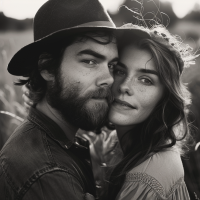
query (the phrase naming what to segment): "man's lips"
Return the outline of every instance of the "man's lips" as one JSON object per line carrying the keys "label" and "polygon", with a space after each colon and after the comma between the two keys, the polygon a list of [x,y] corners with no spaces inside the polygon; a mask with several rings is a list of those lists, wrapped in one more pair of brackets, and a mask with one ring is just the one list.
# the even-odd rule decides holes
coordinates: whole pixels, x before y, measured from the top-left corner
{"label": "man's lips", "polygon": [[92,97],[92,99],[98,99],[96,100],[101,99],[106,99],[106,97]]}
{"label": "man's lips", "polygon": [[137,109],[130,104],[128,102],[117,99],[114,99],[114,103],[115,102],[123,106],[124,106],[128,107],[132,109]]}
{"label": "man's lips", "polygon": [[105,98],[91,98],[91,99],[96,101],[97,102],[107,102],[107,99]]}

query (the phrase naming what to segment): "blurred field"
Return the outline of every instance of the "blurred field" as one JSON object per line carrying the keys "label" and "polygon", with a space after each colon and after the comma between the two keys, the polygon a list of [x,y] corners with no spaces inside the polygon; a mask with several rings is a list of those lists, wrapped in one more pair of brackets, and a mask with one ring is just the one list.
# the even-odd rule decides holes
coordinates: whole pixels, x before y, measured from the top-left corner
{"label": "blurred field", "polygon": [[28,30],[30,31],[18,32],[0,32],[0,86],[1,88],[6,84],[14,88],[14,89],[18,95],[15,96],[16,100],[20,102],[21,99],[20,94],[21,89],[17,87],[13,87],[13,81],[17,78],[11,75],[7,72],[7,65],[10,60],[15,53],[21,48],[27,44],[32,42],[33,41],[32,30]]}
{"label": "blurred field", "polygon": [[[29,31],[19,32],[0,32],[0,111],[6,111],[14,114],[23,118],[26,116],[25,111],[22,105],[21,106],[22,101],[21,94],[22,96],[21,88],[19,87],[14,86],[13,83],[17,78],[18,77],[11,76],[7,71],[7,65],[11,58],[17,50],[18,50],[25,45],[33,41],[32,36],[32,32],[30,29]],[[4,143],[7,139],[8,137],[13,131],[21,122],[17,119],[11,116],[0,113],[0,149]]]}

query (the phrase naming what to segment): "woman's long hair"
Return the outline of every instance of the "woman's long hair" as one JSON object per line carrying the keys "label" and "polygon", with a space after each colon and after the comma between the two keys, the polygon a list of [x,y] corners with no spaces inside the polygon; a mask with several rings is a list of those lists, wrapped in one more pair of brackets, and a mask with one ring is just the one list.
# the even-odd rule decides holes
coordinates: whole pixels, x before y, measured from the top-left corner
{"label": "woman's long hair", "polygon": [[[147,119],[131,131],[127,132],[122,139],[122,144],[126,144],[126,148],[123,148],[124,152],[124,158],[116,165],[111,174],[108,184],[108,189],[105,195],[107,199],[115,199],[123,184],[125,179],[126,173],[136,166],[141,160],[145,160],[146,157],[152,153],[159,152],[166,148],[170,148],[176,144],[182,155],[187,149],[187,143],[191,137],[189,124],[188,121],[188,107],[190,104],[190,94],[188,91],[186,86],[181,82],[181,76],[184,66],[184,64],[181,53],[181,46],[178,51],[174,46],[177,46],[178,40],[171,35],[164,27],[155,27],[150,30],[151,39],[135,39],[131,42],[139,48],[147,50],[151,53],[156,66],[159,77],[165,89],[163,98],[160,101]],[[131,43],[127,39],[120,44],[119,45],[119,53],[123,46]],[[169,43],[171,39],[173,39],[173,43]]]}

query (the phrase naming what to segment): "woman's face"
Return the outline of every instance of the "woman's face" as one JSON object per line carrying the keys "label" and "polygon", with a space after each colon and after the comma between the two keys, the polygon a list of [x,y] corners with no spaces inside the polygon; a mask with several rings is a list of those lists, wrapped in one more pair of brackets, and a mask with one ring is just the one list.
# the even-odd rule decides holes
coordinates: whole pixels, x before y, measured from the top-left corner
{"label": "woman's face", "polygon": [[146,50],[142,50],[133,45],[130,45],[123,48],[120,55],[120,61],[115,70],[114,71],[114,82],[112,87],[112,91],[115,99],[111,107],[109,114],[109,120],[116,125],[125,126],[135,125],[142,122],[147,119],[150,114],[157,104],[162,97],[164,92],[164,87],[161,82],[158,75],[155,64],[153,60],[150,52]]}

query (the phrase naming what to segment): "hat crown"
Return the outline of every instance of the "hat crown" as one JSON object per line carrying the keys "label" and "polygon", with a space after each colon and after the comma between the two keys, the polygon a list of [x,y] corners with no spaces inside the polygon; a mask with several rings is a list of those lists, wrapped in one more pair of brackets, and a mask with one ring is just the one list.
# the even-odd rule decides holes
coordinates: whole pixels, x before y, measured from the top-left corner
{"label": "hat crown", "polygon": [[34,39],[35,41],[45,37],[55,32],[65,29],[81,25],[87,23],[91,22],[104,21],[114,24],[109,16],[98,0],[49,0],[39,9],[35,16],[34,21]]}

